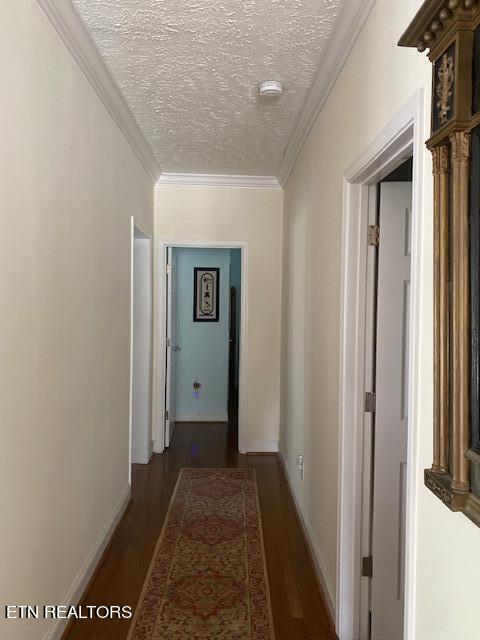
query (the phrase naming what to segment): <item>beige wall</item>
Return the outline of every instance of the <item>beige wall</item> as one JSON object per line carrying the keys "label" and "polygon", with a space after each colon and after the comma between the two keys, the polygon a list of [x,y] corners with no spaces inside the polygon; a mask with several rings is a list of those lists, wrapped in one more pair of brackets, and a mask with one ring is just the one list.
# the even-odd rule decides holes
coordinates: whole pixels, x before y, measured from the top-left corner
{"label": "beige wall", "polygon": [[249,311],[247,365],[247,423],[246,446],[248,450],[258,451],[267,450],[277,446],[279,434],[280,332],[280,317],[282,230],[282,212],[283,194],[281,190],[269,189],[160,185],[155,188],[155,235],[170,241],[226,242],[239,241],[249,242]]}
{"label": "beige wall", "polygon": [[[0,4],[0,54],[2,77],[0,167],[0,386],[2,390],[0,412],[2,435],[0,478],[2,493],[0,541],[2,552],[0,579],[0,602],[16,604],[61,604],[128,488],[129,335],[130,311],[130,215],[136,216],[146,232],[151,232],[153,213],[153,187],[142,166],[45,17],[36,1],[17,0]],[[0,615],[0,637],[5,640],[39,640],[52,622],[7,622]]]}
{"label": "beige wall", "polygon": [[[297,161],[285,190],[284,257],[281,447],[298,497],[313,533],[331,596],[335,600],[339,397],[339,340],[341,249],[342,178],[347,169],[416,90],[423,86],[427,103],[425,117],[427,123],[431,79],[428,59],[413,50],[400,49],[396,45],[399,37],[420,6],[420,0],[378,0],[363,32],[355,46]],[[431,166],[427,151],[421,151],[424,174],[422,217],[424,235],[420,290],[422,322],[420,342],[420,399],[418,424],[413,426],[419,449],[418,459],[411,462],[416,465],[416,490],[418,497],[417,549],[418,555],[413,593],[416,609],[411,640],[473,640],[478,638],[478,607],[477,586],[480,573],[480,531],[463,516],[451,514],[423,485],[423,469],[432,463],[432,223]],[[298,480],[296,457],[300,452],[306,456],[305,482]]]}
{"label": "beige wall", "polygon": [[[130,215],[135,215],[145,232],[150,233],[153,189],[141,165],[34,1],[3,2],[0,14],[0,54],[3,88],[0,112],[3,139],[0,148],[0,363],[2,447],[0,479],[3,490],[2,505],[0,599],[3,603],[62,603],[128,487],[128,444]],[[342,177],[345,170],[418,87],[431,91],[428,60],[414,51],[397,49],[395,42],[420,5],[419,0],[379,0],[300,156],[285,190],[284,245],[283,359],[281,445],[293,482],[312,529],[332,596],[335,592],[338,444],[338,388]],[[163,186],[156,190],[156,234],[174,240],[248,241],[250,245],[250,302],[248,435],[252,446],[277,440],[279,422],[280,276],[282,238],[281,191]],[[431,177],[429,156],[424,152],[425,185],[423,205],[425,240],[421,287],[423,333],[421,342],[417,477],[418,510],[414,640],[477,640],[477,584],[480,573],[480,531],[461,515],[452,515],[423,487],[422,470],[431,463],[432,369]],[[8,623],[0,619],[0,635],[7,640],[35,640],[47,630],[48,622]],[[306,456],[305,482],[298,481],[295,460],[300,452]]]}

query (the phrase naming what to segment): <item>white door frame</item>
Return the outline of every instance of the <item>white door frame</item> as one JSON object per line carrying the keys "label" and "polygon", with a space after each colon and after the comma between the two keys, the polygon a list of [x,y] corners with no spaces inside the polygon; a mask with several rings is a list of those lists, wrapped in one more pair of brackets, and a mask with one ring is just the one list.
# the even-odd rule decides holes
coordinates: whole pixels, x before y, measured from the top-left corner
{"label": "white door frame", "polygon": [[418,90],[414,95],[344,175],[344,192],[342,242],[341,358],[340,363],[339,451],[340,455],[338,486],[339,497],[337,539],[337,581],[336,630],[340,640],[358,640],[360,629],[360,590],[361,545],[367,524],[362,516],[362,498],[364,490],[364,446],[369,437],[364,409],[364,395],[366,391],[366,372],[368,340],[365,333],[368,324],[367,305],[367,274],[371,272],[367,254],[367,234],[371,185],[379,182],[404,160],[413,155],[413,162],[411,308],[410,312],[409,413],[407,490],[406,505],[406,556],[405,637],[409,639],[414,617],[414,579],[416,548],[415,542],[416,520],[416,486],[418,423],[418,390],[420,307],[420,285],[423,224],[422,213],[422,187],[424,131],[426,127],[423,90]]}
{"label": "white door frame", "polygon": [[155,357],[153,395],[154,452],[160,453],[164,451],[165,433],[165,380],[166,358],[166,307],[165,303],[166,293],[165,287],[166,279],[166,247],[183,248],[240,249],[242,253],[241,316],[240,339],[239,386],[238,431],[238,448],[240,453],[246,453],[248,449],[247,444],[247,367],[249,284],[249,242],[223,242],[188,240],[178,241],[159,237],[155,239],[155,288],[155,312],[154,351]]}
{"label": "white door frame", "polygon": [[[131,486],[132,451],[133,417],[133,369],[134,347],[134,256],[135,228],[143,235],[144,239],[150,241],[150,256],[153,248],[152,243],[152,239],[137,222],[133,216],[131,216],[130,237],[130,359],[129,382],[129,442],[128,449],[129,453],[128,462],[128,481]],[[151,407],[152,403],[151,381],[152,377],[152,339],[150,339],[150,361],[149,365],[150,395],[149,420],[149,434],[151,434],[152,418],[152,411]],[[151,276],[150,281],[150,303],[151,305],[153,290],[153,279]],[[149,318],[150,330],[150,335],[152,335],[152,314],[150,310]]]}

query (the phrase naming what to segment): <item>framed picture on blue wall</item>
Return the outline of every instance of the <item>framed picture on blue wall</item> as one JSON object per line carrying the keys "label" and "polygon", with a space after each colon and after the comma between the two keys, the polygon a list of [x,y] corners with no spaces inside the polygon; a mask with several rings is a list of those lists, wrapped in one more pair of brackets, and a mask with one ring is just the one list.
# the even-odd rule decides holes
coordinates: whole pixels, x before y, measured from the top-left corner
{"label": "framed picture on blue wall", "polygon": [[210,268],[194,267],[194,314],[193,318],[194,322],[219,322],[219,298],[220,272],[219,268]]}

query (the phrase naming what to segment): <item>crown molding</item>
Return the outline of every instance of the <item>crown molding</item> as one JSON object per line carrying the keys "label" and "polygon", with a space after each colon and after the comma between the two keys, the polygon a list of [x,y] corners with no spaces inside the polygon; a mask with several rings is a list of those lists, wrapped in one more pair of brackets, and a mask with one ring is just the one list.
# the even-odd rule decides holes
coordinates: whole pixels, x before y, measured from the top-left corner
{"label": "crown molding", "polygon": [[113,119],[119,127],[153,182],[157,180],[161,172],[153,153],[127,103],[121,91],[115,81],[82,20],[70,0],[36,0],[49,20]]}
{"label": "crown molding", "polygon": [[157,185],[199,186],[210,187],[256,188],[257,189],[281,189],[281,186],[276,177],[270,176],[226,175],[210,174],[174,173],[163,173],[157,181]]}
{"label": "crown molding", "polygon": [[303,145],[343,68],[367,20],[376,0],[346,0],[319,67],[315,75],[310,89],[303,104],[302,109],[288,141],[279,167],[278,178],[280,185],[285,186]]}
{"label": "crown molding", "polygon": [[161,184],[255,188],[280,188],[285,185],[303,145],[315,121],[338,77],[361,31],[376,0],[346,0],[327,49],[288,142],[280,165],[278,179],[272,176],[234,176],[207,174],[180,174],[172,173],[162,174],[154,155],[126,101],[82,20],[70,1],[62,0],[36,0],[84,74],[129,143],[152,180]]}

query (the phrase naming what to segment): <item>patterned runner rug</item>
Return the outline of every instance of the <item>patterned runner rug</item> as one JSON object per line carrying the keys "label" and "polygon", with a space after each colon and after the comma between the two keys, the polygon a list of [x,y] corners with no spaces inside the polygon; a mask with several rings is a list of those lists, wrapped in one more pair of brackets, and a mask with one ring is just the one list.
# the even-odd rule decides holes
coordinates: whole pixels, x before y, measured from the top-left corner
{"label": "patterned runner rug", "polygon": [[255,474],[253,469],[211,469],[183,468],[179,477],[128,636],[128,640],[273,640],[274,636]]}

